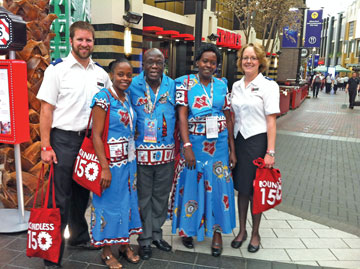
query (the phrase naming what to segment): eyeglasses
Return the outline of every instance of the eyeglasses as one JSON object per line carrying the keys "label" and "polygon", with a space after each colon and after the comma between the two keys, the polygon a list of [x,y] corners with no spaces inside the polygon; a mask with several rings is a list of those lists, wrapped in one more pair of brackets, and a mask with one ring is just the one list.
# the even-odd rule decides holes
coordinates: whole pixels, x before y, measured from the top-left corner
{"label": "eyeglasses", "polygon": [[163,66],[164,64],[164,62],[162,61],[145,61],[145,63],[144,61],[145,65],[152,66],[155,64],[157,66]]}
{"label": "eyeglasses", "polygon": [[249,61],[253,62],[258,60],[258,58],[253,56],[251,57],[249,57],[245,56],[246,57],[242,57],[242,61],[248,62],[246,61],[251,60]]}

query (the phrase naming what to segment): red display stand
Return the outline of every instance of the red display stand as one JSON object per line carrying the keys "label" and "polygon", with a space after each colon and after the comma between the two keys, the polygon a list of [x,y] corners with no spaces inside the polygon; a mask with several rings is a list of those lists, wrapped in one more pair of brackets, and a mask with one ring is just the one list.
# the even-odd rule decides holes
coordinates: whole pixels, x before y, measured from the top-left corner
{"label": "red display stand", "polygon": [[280,92],[280,113],[277,115],[280,116],[287,113],[289,111],[290,107],[290,93],[288,92]]}
{"label": "red display stand", "polygon": [[30,140],[28,105],[27,82],[27,67],[26,62],[19,60],[0,60],[0,142],[10,144],[19,144]]}

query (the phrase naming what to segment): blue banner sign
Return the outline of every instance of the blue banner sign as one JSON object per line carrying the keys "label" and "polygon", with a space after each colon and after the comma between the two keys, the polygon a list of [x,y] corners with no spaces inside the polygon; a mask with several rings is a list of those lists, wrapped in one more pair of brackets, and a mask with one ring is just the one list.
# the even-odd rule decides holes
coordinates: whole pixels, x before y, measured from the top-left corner
{"label": "blue banner sign", "polygon": [[321,39],[322,21],[323,23],[322,16],[323,11],[321,10],[308,10],[307,13],[306,25],[306,29],[304,47],[310,48],[315,47],[320,47]]}
{"label": "blue banner sign", "polygon": [[318,66],[319,58],[319,54],[315,54],[314,57],[314,63],[312,60],[312,55],[310,55],[310,57],[308,59],[308,67],[312,67],[313,62],[314,64],[313,68],[316,68]]}
{"label": "blue banner sign", "polygon": [[290,29],[287,26],[283,28],[283,35],[282,44],[282,48],[297,48],[298,34],[298,32]]}

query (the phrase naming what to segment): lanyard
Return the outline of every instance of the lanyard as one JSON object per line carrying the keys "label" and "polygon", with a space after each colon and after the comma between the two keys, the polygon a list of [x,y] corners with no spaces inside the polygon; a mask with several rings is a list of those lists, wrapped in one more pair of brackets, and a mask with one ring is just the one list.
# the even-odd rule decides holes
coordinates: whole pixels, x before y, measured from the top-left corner
{"label": "lanyard", "polygon": [[[114,86],[111,86],[111,90],[117,98],[126,109],[129,113],[129,121],[131,132],[133,131],[133,123],[134,113],[132,107],[129,102],[127,93],[125,93],[125,101],[124,103],[123,101],[121,101],[113,87]],[[129,109],[125,104],[125,102],[130,106],[129,107]]]}
{"label": "lanyard", "polygon": [[206,90],[206,89],[203,84],[202,84],[198,75],[196,75],[197,80],[198,78],[199,83],[202,87],[210,103],[211,107],[213,106],[213,81],[214,81],[212,77],[211,82],[210,98],[209,96]]}
{"label": "lanyard", "polygon": [[146,90],[148,105],[149,110],[148,111],[149,114],[152,114],[155,109],[157,97],[160,90],[161,82],[157,89],[155,96],[154,104],[153,102],[152,104],[150,92],[150,88],[149,84],[148,84],[145,79],[146,89]]}

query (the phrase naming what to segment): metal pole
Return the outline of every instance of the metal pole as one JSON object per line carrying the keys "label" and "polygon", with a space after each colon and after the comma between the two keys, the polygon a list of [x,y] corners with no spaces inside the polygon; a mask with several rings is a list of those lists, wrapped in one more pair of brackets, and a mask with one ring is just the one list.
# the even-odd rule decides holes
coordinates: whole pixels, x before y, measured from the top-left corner
{"label": "metal pole", "polygon": [[[203,18],[204,0],[196,0],[196,11],[195,30],[195,47],[194,45],[195,53],[201,45],[202,37]],[[194,70],[198,69],[196,67],[195,54],[194,56]]]}
{"label": "metal pole", "polygon": [[[22,170],[21,165],[21,157],[20,144],[15,144],[14,147],[15,162],[16,174],[17,194],[18,210],[19,219],[19,223],[24,223],[25,221],[24,199],[23,190]],[[16,55],[15,51],[10,51],[9,54],[9,59],[16,59]]]}
{"label": "metal pole", "polygon": [[303,38],[304,24],[305,8],[300,8],[300,9],[302,12],[301,24],[299,45],[298,58],[298,62],[296,76],[296,81],[295,79],[296,84],[299,84],[300,75],[301,57],[301,51],[303,47]]}

